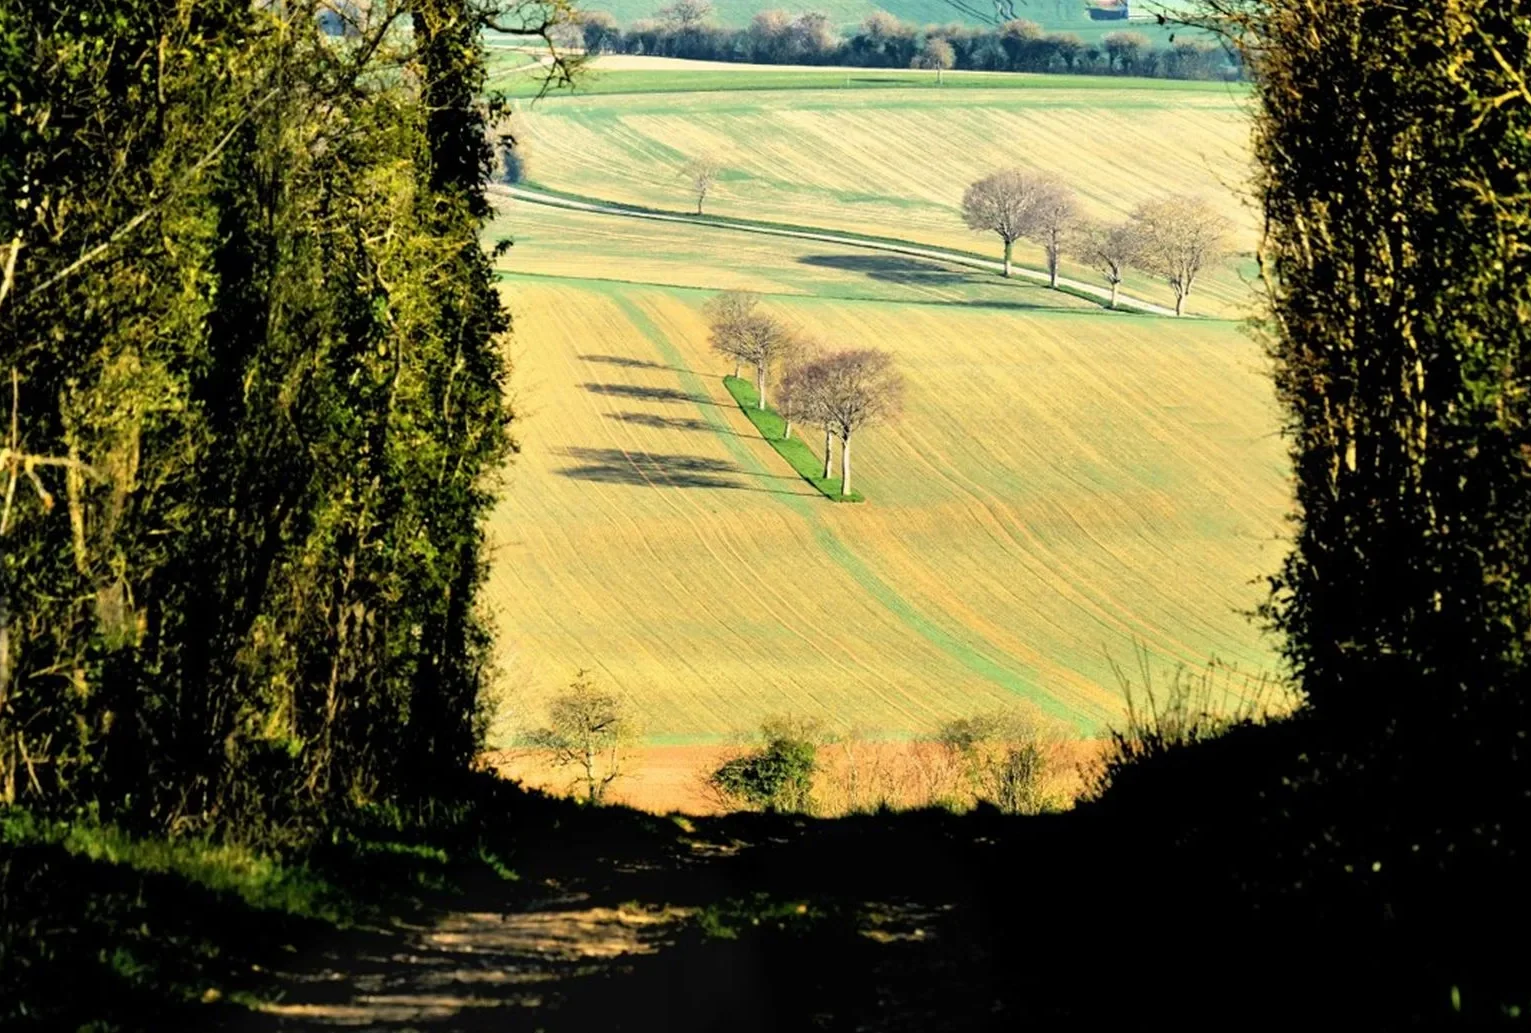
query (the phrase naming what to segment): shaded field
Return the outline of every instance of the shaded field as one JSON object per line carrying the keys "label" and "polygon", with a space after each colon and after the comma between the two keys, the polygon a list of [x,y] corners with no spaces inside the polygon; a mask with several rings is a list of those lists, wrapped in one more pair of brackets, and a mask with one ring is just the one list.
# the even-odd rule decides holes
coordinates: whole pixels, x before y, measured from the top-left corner
{"label": "shaded field", "polygon": [[[550,188],[617,202],[683,210],[691,201],[679,169],[690,156],[712,153],[726,168],[707,205],[716,214],[899,238],[963,250],[997,249],[997,242],[966,230],[957,211],[965,184],[993,168],[1022,164],[1057,175],[1077,191],[1087,215],[1120,218],[1144,200],[1175,193],[1205,194],[1238,227],[1237,248],[1246,253],[1254,248],[1257,226],[1240,197],[1249,171],[1246,93],[1230,85],[1044,77],[1032,88],[736,90],[732,92],[551,97],[523,110],[532,181]],[[1248,309],[1250,266],[1247,257],[1208,274],[1191,301],[1193,311],[1216,315],[1240,315]],[[1167,287],[1136,273],[1125,285],[1130,293],[1161,303],[1171,300]],[[1021,248],[1017,258],[1035,267],[1042,262],[1039,249]],[[1070,266],[1066,274],[1094,280],[1090,270]]]}
{"label": "shaded field", "polygon": [[597,281],[560,281],[510,275],[507,294],[517,317],[516,355],[524,447],[490,531],[495,550],[489,594],[497,611],[508,720],[536,721],[544,700],[584,666],[635,702],[651,744],[717,743],[775,713],[800,712],[885,735],[925,735],[942,721],[1026,699],[1085,734],[1118,717],[1121,705],[1106,655],[1127,658],[1136,639],[1167,661],[1196,663],[1212,655],[1248,667],[1269,667],[1273,658],[1247,618],[1282,551],[1276,537],[1286,505],[1286,469],[1259,350],[1228,324],[1068,311],[1015,311],[777,296],[769,306],[827,344],[890,348],[911,382],[908,414],[899,426],[869,431],[858,454],[858,481],[875,505],[834,506],[803,482],[740,412],[718,378],[727,371],[707,349],[701,292]]}

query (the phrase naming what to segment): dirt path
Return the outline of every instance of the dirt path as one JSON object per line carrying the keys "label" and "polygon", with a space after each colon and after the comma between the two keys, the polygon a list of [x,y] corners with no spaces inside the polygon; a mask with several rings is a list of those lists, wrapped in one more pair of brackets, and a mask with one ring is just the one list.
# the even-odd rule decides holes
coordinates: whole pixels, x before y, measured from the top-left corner
{"label": "dirt path", "polygon": [[[490,195],[578,211],[656,221],[684,223],[702,227],[799,239],[930,259],[993,272],[1003,272],[1003,263],[937,248],[914,244],[882,242],[824,231],[809,231],[763,225],[701,219],[685,214],[638,211],[593,201],[576,200],[518,186],[495,185],[489,188]],[[1119,307],[1146,314],[1175,317],[1172,309],[1121,293],[1118,297]],[[1110,294],[1107,289],[1065,277],[1059,277],[1059,285],[1103,302],[1109,302]],[[1050,279],[1045,272],[1014,265],[1014,276],[1044,283]]]}
{"label": "dirt path", "polygon": [[[319,1033],[337,1030],[564,1033],[665,1030],[680,1033],[766,1031],[807,1028],[879,1029],[895,1033],[972,1028],[960,1018],[952,1025],[942,1019],[953,1003],[920,999],[932,990],[951,989],[952,980],[922,981],[938,957],[966,970],[968,936],[952,934],[961,912],[944,891],[979,873],[962,863],[962,876],[949,874],[952,857],[942,835],[898,851],[922,874],[943,877],[935,899],[910,898],[906,875],[876,865],[889,849],[851,830],[827,851],[798,855],[809,842],[796,822],[743,829],[750,843],[717,826],[693,835],[598,838],[553,831],[522,856],[515,881],[483,878],[430,909],[385,927],[339,933],[327,942],[303,944],[262,974],[275,989],[220,1028],[245,1033]],[[891,875],[898,888],[878,884]]]}

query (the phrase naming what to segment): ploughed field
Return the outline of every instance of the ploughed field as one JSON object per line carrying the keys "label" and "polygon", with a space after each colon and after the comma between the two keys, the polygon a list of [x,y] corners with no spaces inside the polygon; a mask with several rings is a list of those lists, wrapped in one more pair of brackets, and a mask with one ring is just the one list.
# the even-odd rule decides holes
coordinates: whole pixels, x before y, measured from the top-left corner
{"label": "ploughed field", "polygon": [[[1140,642],[1164,665],[1218,657],[1249,670],[1274,670],[1272,652],[1249,617],[1280,558],[1288,474],[1262,354],[1235,321],[1129,315],[1041,287],[935,261],[707,226],[665,224],[504,199],[489,236],[516,239],[499,263],[517,329],[512,343],[522,447],[492,525],[491,599],[498,618],[501,680],[509,703],[499,742],[540,717],[543,703],[583,667],[633,700],[651,746],[722,744],[772,714],[808,714],[876,738],[925,736],[944,721],[1025,700],[1085,736],[1121,719],[1123,702],[1109,661],[1128,662]],[[835,505],[798,477],[741,413],[720,379],[733,368],[709,350],[704,301],[729,286],[759,290],[766,306],[830,347],[885,347],[909,381],[902,421],[861,433],[856,442],[856,486],[868,503]],[[616,118],[611,142],[592,130],[579,139],[595,151],[586,169],[538,164],[539,182],[583,195],[657,203],[659,186],[628,183],[602,163],[633,144]],[[810,186],[790,221],[917,238],[907,224],[875,222],[884,202],[847,214]],[[1130,147],[1116,158],[1133,176],[1164,184],[1176,175]],[[671,100],[704,125],[718,113],[684,94]],[[550,162],[553,113],[540,122],[536,161]],[[878,190],[903,190],[889,170]],[[813,119],[840,119],[827,104]],[[787,189],[761,195],[784,205]]]}
{"label": "ploughed field", "polygon": [[[997,255],[998,242],[965,229],[958,210],[965,185],[992,169],[1018,164],[1055,174],[1077,192],[1086,215],[1119,219],[1143,201],[1176,193],[1204,194],[1237,226],[1236,245],[1246,256],[1255,247],[1257,225],[1239,190],[1249,176],[1247,93],[1237,85],[1156,80],[987,73],[947,75],[948,86],[934,88],[933,73],[866,69],[790,69],[742,65],[687,71],[688,62],[615,57],[597,59],[588,92],[517,101],[532,183],[587,197],[685,211],[694,204],[679,168],[690,158],[711,154],[725,169],[705,208],[721,215],[893,237]],[[1248,257],[1210,272],[1191,299],[1191,311],[1223,316],[1243,315],[1254,270]],[[1135,294],[1163,304],[1172,299],[1168,289],[1136,274],[1125,285]],[[1040,266],[1040,249],[1021,245],[1018,260]],[[1093,280],[1090,270],[1070,265],[1067,274]],[[885,78],[902,83],[896,88],[876,88]]]}

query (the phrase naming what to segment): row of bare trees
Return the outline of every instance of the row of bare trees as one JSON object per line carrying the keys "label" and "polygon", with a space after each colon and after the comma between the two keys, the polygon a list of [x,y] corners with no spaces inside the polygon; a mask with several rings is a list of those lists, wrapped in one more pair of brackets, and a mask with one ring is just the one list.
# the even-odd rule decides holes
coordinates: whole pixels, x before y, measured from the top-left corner
{"label": "row of bare trees", "polygon": [[758,296],[748,291],[727,291],[713,298],[706,309],[710,324],[710,342],[715,351],[734,361],[736,378],[746,365],[754,369],[757,409],[766,410],[773,374],[780,392],[779,410],[784,420],[783,439],[790,438],[794,421],[824,428],[824,480],[833,476],[834,442],[840,441],[841,496],[851,494],[852,440],[857,431],[895,418],[901,410],[905,383],[888,352],[873,348],[829,350],[761,306]]}
{"label": "row of bare trees", "polygon": [[1084,218],[1074,191],[1054,177],[1018,168],[996,171],[972,183],[964,193],[961,209],[965,224],[975,231],[997,233],[1003,244],[1004,276],[1011,276],[1013,243],[1025,239],[1043,246],[1051,287],[1058,288],[1060,263],[1064,257],[1074,258],[1096,270],[1109,284],[1111,308],[1116,308],[1119,288],[1129,268],[1137,268],[1164,279],[1175,294],[1175,315],[1183,315],[1186,302],[1201,271],[1228,255],[1229,223],[1201,197],[1177,196],[1142,203],[1125,222],[1107,223]]}

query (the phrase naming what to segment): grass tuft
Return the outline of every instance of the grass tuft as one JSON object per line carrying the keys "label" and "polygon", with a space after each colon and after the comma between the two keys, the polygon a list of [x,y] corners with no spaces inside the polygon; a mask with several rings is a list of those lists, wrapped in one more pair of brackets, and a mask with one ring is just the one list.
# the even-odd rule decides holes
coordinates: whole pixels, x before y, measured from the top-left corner
{"label": "grass tuft", "polygon": [[822,457],[800,439],[783,435],[786,427],[784,417],[768,407],[757,408],[758,395],[753,384],[742,378],[724,376],[724,384],[741,409],[760,433],[793,468],[805,480],[832,501],[860,503],[866,500],[858,491],[842,496],[838,477],[824,478],[819,475],[822,469]]}

